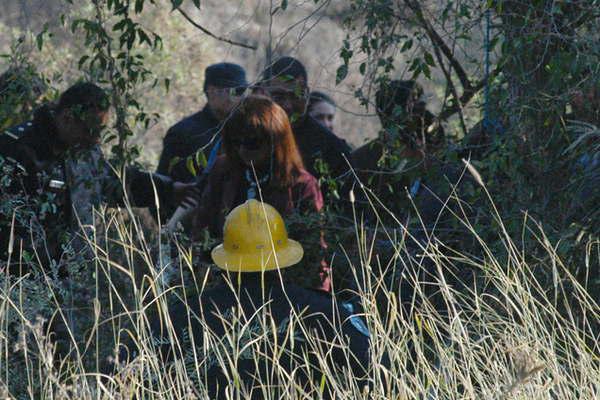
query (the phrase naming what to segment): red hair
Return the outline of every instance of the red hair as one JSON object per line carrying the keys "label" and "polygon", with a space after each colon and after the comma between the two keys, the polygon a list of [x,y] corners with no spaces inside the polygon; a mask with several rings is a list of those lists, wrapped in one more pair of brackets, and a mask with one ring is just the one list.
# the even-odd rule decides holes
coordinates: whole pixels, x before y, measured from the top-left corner
{"label": "red hair", "polygon": [[225,123],[222,134],[225,153],[228,159],[236,163],[242,164],[233,142],[238,138],[251,133],[271,143],[273,151],[272,157],[273,163],[272,168],[276,183],[282,186],[292,186],[304,168],[303,163],[286,111],[266,96],[252,95],[243,100],[237,109]]}

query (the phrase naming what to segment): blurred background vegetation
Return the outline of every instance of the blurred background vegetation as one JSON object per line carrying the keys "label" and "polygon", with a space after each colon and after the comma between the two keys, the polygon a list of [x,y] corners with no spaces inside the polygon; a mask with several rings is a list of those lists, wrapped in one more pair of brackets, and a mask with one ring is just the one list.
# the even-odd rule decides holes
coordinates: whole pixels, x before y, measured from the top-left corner
{"label": "blurred background vegetation", "polygon": [[[507,323],[508,341],[518,342],[523,321],[533,324],[550,315],[570,316],[564,337],[582,334],[582,343],[555,351],[578,352],[576,359],[598,354],[598,298],[600,291],[600,2],[593,0],[490,0],[424,1],[402,0],[261,1],[93,0],[86,2],[59,0],[4,0],[0,17],[0,71],[17,68],[27,90],[14,87],[2,94],[0,122],[2,128],[28,117],[32,106],[51,98],[84,75],[110,87],[115,105],[105,151],[119,161],[137,161],[150,168],[156,165],[166,129],[180,118],[196,111],[205,103],[201,92],[204,67],[216,61],[234,61],[246,67],[250,80],[256,79],[271,56],[292,54],[307,65],[310,87],[330,93],[339,105],[336,133],[357,147],[380,134],[381,128],[373,106],[376,87],[391,79],[416,79],[423,85],[429,109],[439,117],[447,135],[447,146],[439,156],[459,170],[465,166],[461,159],[470,160],[466,175],[473,178],[473,185],[450,200],[478,212],[455,216],[453,231],[427,243],[442,268],[477,270],[476,287],[457,294],[486,302],[482,291],[494,298],[487,315]],[[373,263],[404,262],[392,240],[383,234],[383,245],[370,255],[366,243],[352,243],[357,225],[331,211],[331,229],[339,234],[339,242],[349,259],[337,263],[365,269]],[[178,7],[199,24],[219,36],[257,48],[249,49],[214,39],[187,22]],[[531,289],[547,308],[529,311],[527,318],[519,319],[517,309],[531,307],[525,293]],[[372,206],[382,213],[406,198],[405,190],[384,194],[387,203]],[[561,328],[542,326],[529,337],[530,343],[551,338]],[[578,369],[564,354],[550,376]],[[381,232],[384,225],[402,231],[396,216],[387,215],[374,230]],[[511,311],[503,310],[502,299],[512,298],[512,290],[522,296]],[[47,302],[32,303],[26,314],[49,313]],[[116,263],[131,268],[135,257],[121,257],[115,249]],[[44,287],[32,285],[30,299],[43,299]],[[470,345],[477,347],[478,338],[471,337]],[[543,352],[555,353],[550,344]],[[461,389],[454,387],[448,393],[459,393]],[[466,224],[466,217],[478,215]]]}

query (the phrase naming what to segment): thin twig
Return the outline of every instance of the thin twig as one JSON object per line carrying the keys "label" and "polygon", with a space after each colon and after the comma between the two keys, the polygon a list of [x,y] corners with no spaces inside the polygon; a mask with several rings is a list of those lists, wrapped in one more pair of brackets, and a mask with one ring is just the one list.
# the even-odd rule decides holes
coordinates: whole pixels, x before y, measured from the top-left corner
{"label": "thin twig", "polygon": [[196,22],[186,13],[180,8],[177,8],[177,11],[191,24],[209,36],[217,40],[233,45],[253,50],[257,50],[257,46],[239,42],[226,38],[218,36],[202,26]]}
{"label": "thin twig", "polygon": [[464,89],[467,90],[471,88],[471,84],[468,75],[458,60],[455,58],[453,53],[438,33],[426,19],[419,3],[409,0],[405,0],[405,4],[414,12],[419,22],[435,47],[436,45],[446,57],[455,71]]}
{"label": "thin twig", "polygon": [[456,88],[452,80],[451,72],[447,69],[442,58],[442,56],[438,47],[434,45],[433,48],[434,53],[440,67],[447,81],[448,86],[455,100],[455,104],[457,105],[457,110],[459,115],[459,119],[463,133],[466,137],[467,133],[465,121],[464,119],[463,106],[460,101]]}

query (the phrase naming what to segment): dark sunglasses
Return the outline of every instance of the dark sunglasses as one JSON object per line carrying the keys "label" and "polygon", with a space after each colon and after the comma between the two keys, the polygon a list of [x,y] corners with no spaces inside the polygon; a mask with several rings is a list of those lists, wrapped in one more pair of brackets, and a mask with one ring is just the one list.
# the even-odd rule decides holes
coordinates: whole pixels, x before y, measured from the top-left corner
{"label": "dark sunglasses", "polygon": [[247,137],[240,137],[232,139],[231,144],[236,148],[243,146],[247,149],[251,150],[255,150],[261,147],[264,142],[262,138],[255,136],[249,136]]}
{"label": "dark sunglasses", "polygon": [[234,96],[239,97],[243,96],[246,92],[247,91],[247,87],[241,86],[238,87],[224,88],[230,96]]}

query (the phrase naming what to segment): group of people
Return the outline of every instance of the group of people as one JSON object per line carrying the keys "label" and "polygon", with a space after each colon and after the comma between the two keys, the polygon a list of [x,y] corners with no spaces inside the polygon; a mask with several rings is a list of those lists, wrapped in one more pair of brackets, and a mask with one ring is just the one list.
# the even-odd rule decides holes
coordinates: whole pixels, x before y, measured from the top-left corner
{"label": "group of people", "polygon": [[[3,173],[2,190],[14,202],[13,209],[29,208],[31,212],[6,215],[0,227],[1,256],[11,273],[21,274],[31,272],[21,256],[30,250],[46,265],[61,259],[63,250],[82,238],[79,228],[93,225],[93,209],[103,204],[158,208],[157,219],[181,224],[193,238],[208,230],[213,237],[224,240],[223,247],[212,252],[212,260],[225,272],[245,275],[233,281],[243,286],[246,299],[240,302],[244,312],[274,299],[282,308],[275,313],[280,321],[293,310],[299,312],[307,307],[320,315],[314,322],[333,319],[331,269],[327,252],[328,244],[319,221],[325,202],[333,197],[319,185],[325,176],[340,182],[352,181],[353,169],[365,179],[385,163],[392,143],[403,142],[401,157],[413,161],[421,168],[428,168],[432,160],[427,154],[443,143],[443,131],[422,100],[422,90],[415,81],[392,81],[377,92],[377,110],[385,130],[378,138],[353,152],[349,144],[332,132],[336,103],[326,93],[310,92],[306,68],[295,58],[283,57],[270,64],[256,84],[250,85],[241,66],[225,62],[206,67],[204,87],[207,102],[203,109],[183,119],[168,130],[156,172],[152,173],[130,167],[115,169],[106,162],[99,147],[102,129],[107,121],[109,98],[105,91],[93,83],[78,83],[66,90],[55,104],[42,106],[35,111],[32,120],[8,129],[0,137],[0,161]],[[352,370],[368,371],[368,332],[361,321],[344,309],[337,309],[354,354]],[[291,284],[284,289],[283,283],[269,272],[269,289],[265,298],[264,284],[266,271],[273,270],[280,276],[282,268],[302,264],[301,275],[308,278],[302,288]],[[198,307],[233,307],[237,296],[226,286],[199,297]],[[304,222],[304,226],[290,232],[293,237],[317,241],[321,253],[302,256],[302,247],[289,240],[284,226],[293,218]],[[415,196],[428,184],[419,176],[412,182],[401,183]],[[225,329],[215,318],[208,322],[217,331]],[[214,391],[221,393],[228,383],[220,381]],[[173,316],[180,319],[183,314],[175,309]],[[35,226],[39,235],[31,234]]]}

